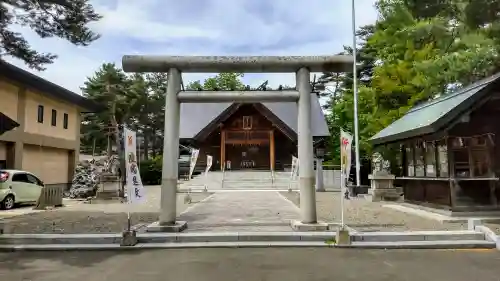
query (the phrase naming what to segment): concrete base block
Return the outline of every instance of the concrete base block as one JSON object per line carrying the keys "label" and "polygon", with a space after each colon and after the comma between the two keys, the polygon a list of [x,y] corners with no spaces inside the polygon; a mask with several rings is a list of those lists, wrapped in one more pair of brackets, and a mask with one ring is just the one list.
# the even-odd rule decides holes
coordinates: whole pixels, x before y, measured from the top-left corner
{"label": "concrete base block", "polygon": [[127,231],[122,232],[122,239],[120,243],[121,246],[134,246],[138,243],[137,234],[135,230],[130,230],[132,231],[125,230]]}
{"label": "concrete base block", "polygon": [[339,245],[350,245],[351,243],[350,235],[348,230],[346,229],[338,229],[336,235],[336,244]]}
{"label": "concrete base block", "polygon": [[186,229],[187,229],[187,222],[185,221],[176,221],[174,224],[162,225],[158,222],[155,222],[147,226],[146,231],[149,232],[171,232],[169,233],[176,232],[181,232]]}
{"label": "concrete base block", "polygon": [[468,222],[468,230],[473,231],[475,230],[476,226],[478,226],[482,225],[482,220],[480,219],[468,219],[467,224]]}
{"label": "concrete base block", "polygon": [[291,226],[294,231],[304,232],[315,231],[327,231],[329,226],[328,223],[323,222],[311,223],[303,223],[300,221],[291,221]]}

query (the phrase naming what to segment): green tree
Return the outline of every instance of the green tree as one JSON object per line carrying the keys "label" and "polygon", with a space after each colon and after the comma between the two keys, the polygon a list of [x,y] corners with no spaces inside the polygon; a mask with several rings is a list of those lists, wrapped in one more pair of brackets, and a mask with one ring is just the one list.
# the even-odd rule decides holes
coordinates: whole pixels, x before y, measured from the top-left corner
{"label": "green tree", "polygon": [[97,21],[102,17],[94,11],[93,6],[86,0],[0,0],[0,59],[4,56],[11,56],[19,59],[23,61],[31,68],[38,70],[44,70],[44,65],[52,63],[58,56],[51,53],[41,53],[31,47],[29,43],[20,32],[13,31],[12,26],[17,25],[29,27],[42,38],[59,37],[79,46],[86,46],[100,37],[88,27],[89,23]]}
{"label": "green tree", "polygon": [[[488,1],[475,2],[426,0],[422,1],[402,0],[379,0],[376,5],[379,16],[378,21],[370,28],[363,27],[356,33],[361,43],[358,50],[358,107],[360,134],[360,148],[365,157],[371,154],[371,146],[367,139],[403,115],[414,105],[432,99],[441,94],[445,94],[454,87],[468,84],[493,73],[497,69],[498,45],[490,27],[498,21],[497,17],[473,16],[480,19],[488,18],[489,25],[470,24],[471,18],[466,11],[473,6],[482,5],[483,9],[475,8],[475,10],[487,11]],[[331,112],[328,117],[330,128],[334,134],[332,141],[332,148],[338,154],[337,135],[339,128],[353,132],[353,108],[352,75],[348,74],[341,75],[325,74],[326,79],[330,78],[335,84],[336,89],[330,99]],[[352,53],[349,47],[344,53]]]}
{"label": "green tree", "polygon": [[201,81],[194,81],[187,84],[186,89],[193,90],[207,90],[214,91],[218,90],[222,91],[239,90],[244,90],[246,87],[241,80],[244,75],[240,73],[220,73],[214,77],[206,78],[202,86]]}
{"label": "green tree", "polygon": [[[120,132],[119,125],[128,123],[131,116],[131,109],[135,106],[136,99],[130,92],[131,81],[124,73],[113,64],[104,64],[93,76],[88,78],[83,87],[81,88],[84,96],[98,103],[106,105],[107,110],[96,114],[95,113],[89,114],[84,117],[84,122],[90,122],[94,128],[101,130],[87,132],[83,131],[85,135],[88,134],[88,138],[98,140],[101,144],[102,138],[106,137],[106,131],[109,135],[107,137],[113,140],[118,151],[120,151]],[[111,141],[108,144],[108,155],[112,154],[111,147]],[[88,139],[84,139],[83,145],[89,146]]]}

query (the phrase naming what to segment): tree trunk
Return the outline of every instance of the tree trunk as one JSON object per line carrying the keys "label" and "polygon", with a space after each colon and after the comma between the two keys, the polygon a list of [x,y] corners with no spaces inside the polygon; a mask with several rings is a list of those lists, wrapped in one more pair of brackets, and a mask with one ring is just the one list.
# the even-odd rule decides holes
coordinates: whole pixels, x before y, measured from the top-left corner
{"label": "tree trunk", "polygon": [[120,192],[122,196],[124,195],[124,191],[126,182],[126,168],[125,164],[124,147],[123,148],[121,144],[122,144],[120,134],[120,130],[118,122],[117,123],[115,112],[116,114],[116,101],[112,103],[111,110],[111,122],[114,132],[116,151],[117,154],[119,159],[120,173],[121,181],[121,188]]}

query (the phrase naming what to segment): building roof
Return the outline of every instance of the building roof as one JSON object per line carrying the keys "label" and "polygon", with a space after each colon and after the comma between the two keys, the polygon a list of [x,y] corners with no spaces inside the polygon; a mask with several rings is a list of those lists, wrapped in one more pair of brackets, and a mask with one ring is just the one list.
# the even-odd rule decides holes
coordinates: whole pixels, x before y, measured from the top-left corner
{"label": "building roof", "polygon": [[[234,103],[181,103],[181,114],[180,139],[191,139],[196,135]],[[261,103],[269,110],[295,132],[297,132],[297,121],[298,111],[296,102],[276,102],[272,103]],[[311,132],[314,137],[330,136],[327,123],[317,96],[315,93],[311,93],[312,97],[311,106],[312,123]]]}
{"label": "building roof", "polygon": [[408,111],[405,115],[382,130],[370,139],[375,145],[393,142],[418,136],[434,133],[438,131],[468,110],[489,93],[491,88],[500,80],[500,73],[479,81],[453,93],[447,95],[443,95],[438,98],[414,107]]}
{"label": "building roof", "polygon": [[42,78],[22,69],[4,61],[0,60],[0,70],[1,76],[8,78],[6,79],[12,80],[31,88],[35,89],[52,98],[61,100],[78,106],[84,109],[88,112],[94,112],[104,110],[103,106],[100,105],[78,94],[68,90],[62,87]]}

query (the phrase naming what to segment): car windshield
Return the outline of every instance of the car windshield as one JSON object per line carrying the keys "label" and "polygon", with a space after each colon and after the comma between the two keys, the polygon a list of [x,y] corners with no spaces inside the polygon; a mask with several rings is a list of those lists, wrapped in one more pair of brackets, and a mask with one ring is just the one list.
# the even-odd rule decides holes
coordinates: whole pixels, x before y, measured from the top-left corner
{"label": "car windshield", "polygon": [[188,161],[190,160],[190,156],[188,155],[181,155],[179,158],[180,161]]}

